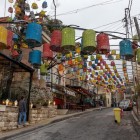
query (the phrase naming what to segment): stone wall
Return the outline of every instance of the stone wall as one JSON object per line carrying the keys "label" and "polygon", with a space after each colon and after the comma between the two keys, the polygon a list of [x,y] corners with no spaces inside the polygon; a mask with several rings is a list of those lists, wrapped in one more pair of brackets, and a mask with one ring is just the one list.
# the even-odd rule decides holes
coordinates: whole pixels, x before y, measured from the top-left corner
{"label": "stone wall", "polygon": [[18,114],[18,107],[16,107],[6,106],[5,111],[0,111],[0,131],[10,130],[15,129],[17,128]]}
{"label": "stone wall", "polygon": [[57,115],[57,111],[56,106],[49,106],[45,108],[34,108],[30,110],[30,115],[29,119],[31,120],[29,120],[31,124],[37,123],[38,122],[42,120],[46,120],[44,119],[55,117]]}
{"label": "stone wall", "polygon": [[[9,106],[5,106],[1,105],[0,114],[0,131],[5,131],[9,130],[16,129],[18,124],[18,107]],[[56,106],[49,106],[45,108],[40,107],[42,108],[40,108],[30,109],[29,123],[32,124],[34,124],[38,122],[46,119],[49,118],[55,117],[57,115],[57,111]],[[3,110],[1,109],[4,108]]]}

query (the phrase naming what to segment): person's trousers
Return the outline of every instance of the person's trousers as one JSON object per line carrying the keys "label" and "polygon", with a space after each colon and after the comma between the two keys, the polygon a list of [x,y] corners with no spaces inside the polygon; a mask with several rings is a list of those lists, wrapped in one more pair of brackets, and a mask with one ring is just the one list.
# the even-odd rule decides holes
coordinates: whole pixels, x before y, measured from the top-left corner
{"label": "person's trousers", "polygon": [[19,114],[19,118],[18,123],[19,125],[22,124],[22,118],[23,120],[23,124],[27,123],[26,122],[26,112],[20,112]]}

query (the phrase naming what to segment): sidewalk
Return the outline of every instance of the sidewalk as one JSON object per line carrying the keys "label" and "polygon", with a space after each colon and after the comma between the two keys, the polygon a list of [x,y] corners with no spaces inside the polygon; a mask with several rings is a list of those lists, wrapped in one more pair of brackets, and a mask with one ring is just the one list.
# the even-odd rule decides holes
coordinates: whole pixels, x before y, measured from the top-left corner
{"label": "sidewalk", "polygon": [[[0,139],[4,139],[2,140],[9,138],[13,136],[22,134],[27,132],[32,131],[39,128],[43,127],[49,124],[50,124],[64,120],[68,119],[72,117],[74,117],[87,113],[91,112],[95,110],[99,110],[99,108],[93,108],[91,109],[86,109],[86,110],[82,112],[72,113],[74,114],[60,115],[55,116],[57,117],[51,118],[47,118],[47,119],[40,122],[36,124],[32,125],[31,125],[24,127],[9,131],[3,132],[5,131],[1,132],[0,133]],[[107,107],[102,108],[104,109]]]}
{"label": "sidewalk", "polygon": [[132,115],[136,118],[134,118],[138,123],[140,125],[139,121],[140,123],[140,111],[137,112],[137,109],[135,105],[133,108],[133,111],[134,115]]}

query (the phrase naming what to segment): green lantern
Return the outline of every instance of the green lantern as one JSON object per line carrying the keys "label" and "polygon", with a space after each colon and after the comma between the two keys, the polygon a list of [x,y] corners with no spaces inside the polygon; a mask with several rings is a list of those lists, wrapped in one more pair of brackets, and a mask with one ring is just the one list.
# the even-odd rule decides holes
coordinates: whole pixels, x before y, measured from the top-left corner
{"label": "green lantern", "polygon": [[92,61],[96,60],[95,59],[95,58],[92,54],[90,57],[91,62]]}
{"label": "green lantern", "polygon": [[65,52],[66,51],[74,51],[75,49],[75,30],[73,28],[67,27],[63,29],[62,32],[62,46]]}
{"label": "green lantern", "polygon": [[85,30],[82,35],[83,48],[83,52],[85,52],[89,54],[93,53],[96,49],[96,43],[95,38],[96,34],[94,30],[88,29],[89,30]]}
{"label": "green lantern", "polygon": [[140,63],[140,48],[138,48],[137,51],[136,55],[137,53],[137,61],[139,65]]}
{"label": "green lantern", "polygon": [[44,63],[45,64],[41,64],[40,69],[40,75],[46,75],[47,72],[46,68],[46,64]]}

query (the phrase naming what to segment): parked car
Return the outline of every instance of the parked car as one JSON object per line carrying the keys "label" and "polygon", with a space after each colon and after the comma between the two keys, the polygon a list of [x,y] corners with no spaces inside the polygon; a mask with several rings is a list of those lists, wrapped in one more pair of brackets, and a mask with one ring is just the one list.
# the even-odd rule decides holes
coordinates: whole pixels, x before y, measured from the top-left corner
{"label": "parked car", "polygon": [[126,100],[122,100],[119,105],[120,108],[124,110],[129,110],[130,112],[133,108],[133,104],[131,100],[129,99],[124,99]]}

